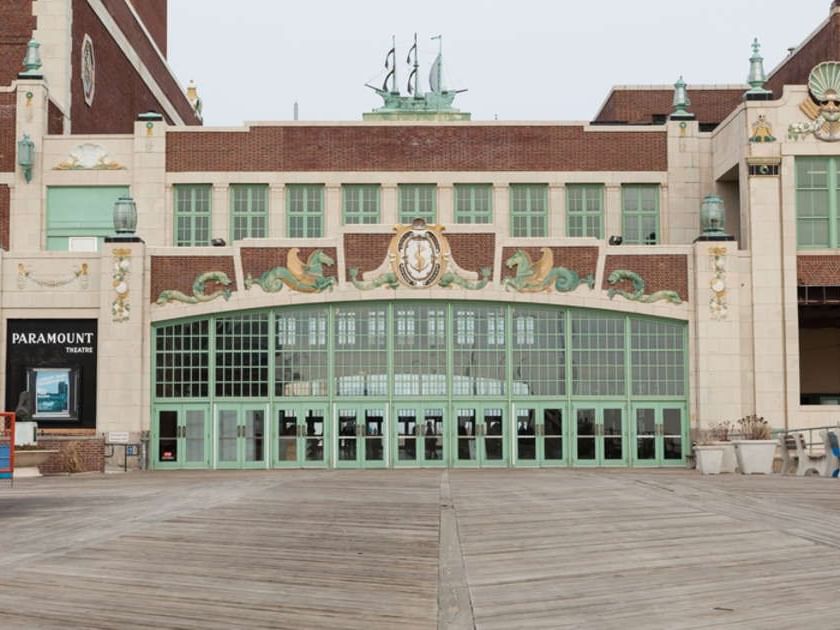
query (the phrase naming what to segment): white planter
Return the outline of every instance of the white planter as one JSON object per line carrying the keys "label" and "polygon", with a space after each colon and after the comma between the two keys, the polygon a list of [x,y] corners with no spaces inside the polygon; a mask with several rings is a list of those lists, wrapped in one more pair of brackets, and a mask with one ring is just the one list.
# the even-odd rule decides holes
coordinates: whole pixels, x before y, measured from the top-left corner
{"label": "white planter", "polygon": [[776,448],[778,444],[777,440],[733,440],[735,447],[739,468],[743,474],[772,474]]}
{"label": "white planter", "polygon": [[724,454],[724,447],[716,445],[694,446],[697,468],[702,475],[715,475],[720,473]]}
{"label": "white planter", "polygon": [[736,473],[738,464],[734,444],[730,441],[721,441],[713,443],[715,446],[719,446],[723,448],[723,455],[720,472],[723,473]]}

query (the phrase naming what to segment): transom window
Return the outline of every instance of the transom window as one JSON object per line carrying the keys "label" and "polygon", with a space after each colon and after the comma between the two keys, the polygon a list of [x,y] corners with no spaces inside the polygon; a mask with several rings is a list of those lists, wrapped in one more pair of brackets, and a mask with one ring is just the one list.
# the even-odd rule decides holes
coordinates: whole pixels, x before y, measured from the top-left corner
{"label": "transom window", "polygon": [[230,189],[231,215],[231,240],[240,240],[246,238],[265,238],[267,234],[268,215],[267,210],[267,201],[268,185],[232,185]]}
{"label": "transom window", "polygon": [[324,185],[288,185],[286,190],[287,202],[287,232],[289,237],[296,238],[319,238],[323,236],[324,209]]}
{"label": "transom window", "polygon": [[380,224],[380,185],[342,185],[342,204],[344,224]]}
{"label": "transom window", "polygon": [[430,224],[436,223],[436,197],[437,189],[434,184],[401,184],[398,188],[399,192],[398,211],[400,223],[409,224],[419,218]]}
{"label": "transom window", "polygon": [[548,235],[548,186],[544,184],[511,184],[510,192],[511,237],[544,237]]}
{"label": "transom window", "polygon": [[578,185],[567,185],[566,190],[567,235],[571,237],[586,237],[603,238],[603,211],[604,189],[603,185]]}
{"label": "transom window", "polygon": [[324,309],[317,307],[298,308],[278,310],[275,314],[275,395],[281,397],[325,397],[328,393],[328,365],[329,361],[328,338],[328,314]]}
{"label": "transom window", "polygon": [[628,244],[636,244],[653,245],[659,243],[659,185],[623,185],[622,190],[623,243]]}
{"label": "transom window", "polygon": [[492,223],[492,194],[493,190],[491,184],[455,184],[454,189],[455,206],[454,218],[455,224],[483,224]]}
{"label": "transom window", "polygon": [[796,184],[797,242],[799,248],[840,248],[839,234],[840,230],[838,211],[838,199],[840,159],[836,157],[827,158],[817,157],[798,157],[796,161]]}
{"label": "transom window", "polygon": [[210,244],[211,212],[211,197],[212,187],[208,185],[175,185],[175,246],[205,246]]}
{"label": "transom window", "polygon": [[268,395],[268,313],[263,313],[232,315],[218,318],[216,322],[215,373],[216,395],[222,397],[263,397]]}

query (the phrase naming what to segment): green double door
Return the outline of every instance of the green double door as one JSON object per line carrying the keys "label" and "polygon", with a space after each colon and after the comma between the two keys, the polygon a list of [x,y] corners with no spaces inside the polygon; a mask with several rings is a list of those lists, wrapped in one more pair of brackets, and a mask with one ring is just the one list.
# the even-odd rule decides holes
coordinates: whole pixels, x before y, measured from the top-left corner
{"label": "green double door", "polygon": [[388,466],[388,406],[384,404],[338,404],[336,406],[335,420],[334,455],[335,466],[341,468],[374,468]]}
{"label": "green double door", "polygon": [[565,408],[555,404],[523,404],[514,405],[514,423],[512,428],[513,450],[513,465],[518,466],[554,466],[566,464],[567,441],[565,437],[567,431],[564,422]]}
{"label": "green double door", "polygon": [[453,419],[451,431],[452,448],[451,461],[453,466],[478,467],[503,467],[508,465],[509,459],[508,431],[507,426],[508,418],[507,414],[508,406],[504,403],[490,403],[480,404],[455,402],[453,406]]}
{"label": "green double door", "polygon": [[209,417],[209,407],[199,405],[158,405],[153,411],[155,420],[151,456],[154,468],[164,469],[181,468],[207,468],[211,466],[211,435]]}
{"label": "green double door", "polygon": [[629,466],[629,451],[628,446],[626,408],[623,403],[608,404],[610,403],[594,404],[580,403],[572,406],[572,420],[574,432],[572,443],[572,464],[578,466]]}
{"label": "green double door", "polygon": [[222,404],[216,405],[215,442],[217,468],[267,468],[267,405],[256,403],[231,405]]}
{"label": "green double door", "polygon": [[427,467],[444,466],[448,464],[449,453],[447,435],[447,412],[445,403],[435,404],[397,404],[393,405],[393,417],[392,462],[395,467]]}
{"label": "green double door", "polygon": [[273,455],[273,465],[279,467],[325,467],[329,461],[330,439],[328,404],[320,404],[285,406],[275,409],[274,417],[275,451]]}
{"label": "green double door", "polygon": [[633,454],[633,466],[683,466],[686,460],[685,445],[686,412],[684,405],[677,403],[636,403],[631,407]]}

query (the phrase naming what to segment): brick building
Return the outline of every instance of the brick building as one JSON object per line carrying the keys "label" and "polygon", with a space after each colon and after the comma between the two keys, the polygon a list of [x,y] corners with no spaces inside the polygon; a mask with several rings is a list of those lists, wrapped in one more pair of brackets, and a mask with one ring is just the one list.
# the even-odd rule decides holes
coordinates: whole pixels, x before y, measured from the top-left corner
{"label": "brick building", "polygon": [[[615,87],[590,124],[477,122],[458,111],[433,66],[428,93],[409,97],[383,85],[384,105],[357,122],[260,123],[237,129],[203,128],[195,94],[186,95],[166,65],[166,0],[14,0],[0,8],[0,281],[5,407],[15,410],[30,392],[32,411],[45,436],[95,439],[119,431],[147,444],[151,467],[684,466],[690,451],[690,430],[756,413],[778,428],[828,425],[840,400],[836,306],[840,292],[837,119],[840,67],[840,9],[833,6],[825,22],[766,78],[757,45],[752,56],[750,85]],[[42,64],[22,62],[35,47],[38,42]],[[114,214],[126,221],[115,235]]]}

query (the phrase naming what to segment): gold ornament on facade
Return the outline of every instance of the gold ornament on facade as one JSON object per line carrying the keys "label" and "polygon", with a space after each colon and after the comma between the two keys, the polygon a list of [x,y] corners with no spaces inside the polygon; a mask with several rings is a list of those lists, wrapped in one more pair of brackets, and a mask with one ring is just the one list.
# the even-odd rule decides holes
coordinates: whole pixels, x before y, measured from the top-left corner
{"label": "gold ornament on facade", "polygon": [[123,322],[128,320],[130,316],[129,289],[130,262],[131,250],[126,248],[118,248],[113,250],[113,263],[112,284],[115,295],[112,305],[112,317],[114,322]]}
{"label": "gold ornament on facade", "polygon": [[710,249],[710,258],[711,268],[714,274],[710,282],[710,287],[712,294],[710,301],[710,312],[713,320],[722,320],[727,318],[728,313],[726,277],[727,251],[726,247],[715,247]]}
{"label": "gold ornament on facade", "polygon": [[788,137],[793,140],[797,140],[811,134],[823,141],[831,142],[840,141],[840,62],[831,61],[821,63],[814,67],[810,73],[808,85],[810,95],[800,104],[800,110],[813,122],[807,123],[795,123],[790,125],[788,131]]}
{"label": "gold ornament on facade", "polygon": [[750,142],[757,143],[766,143],[775,142],[776,138],[773,136],[772,127],[767,120],[765,115],[759,115],[757,120],[752,124],[752,134],[750,138]]}
{"label": "gold ornament on facade", "polygon": [[31,270],[26,267],[23,263],[19,263],[17,267],[17,285],[20,290],[23,290],[28,282],[36,285],[42,288],[56,288],[68,285],[78,280],[80,288],[84,289],[88,289],[88,277],[89,273],[88,264],[85,262],[80,265],[78,269],[73,271],[71,276],[60,278],[39,278],[33,275]]}
{"label": "gold ornament on facade", "polygon": [[53,170],[125,170],[125,166],[110,159],[104,148],[99,145],[91,143],[85,143],[77,146],[70,152],[67,159],[55,166]]}

